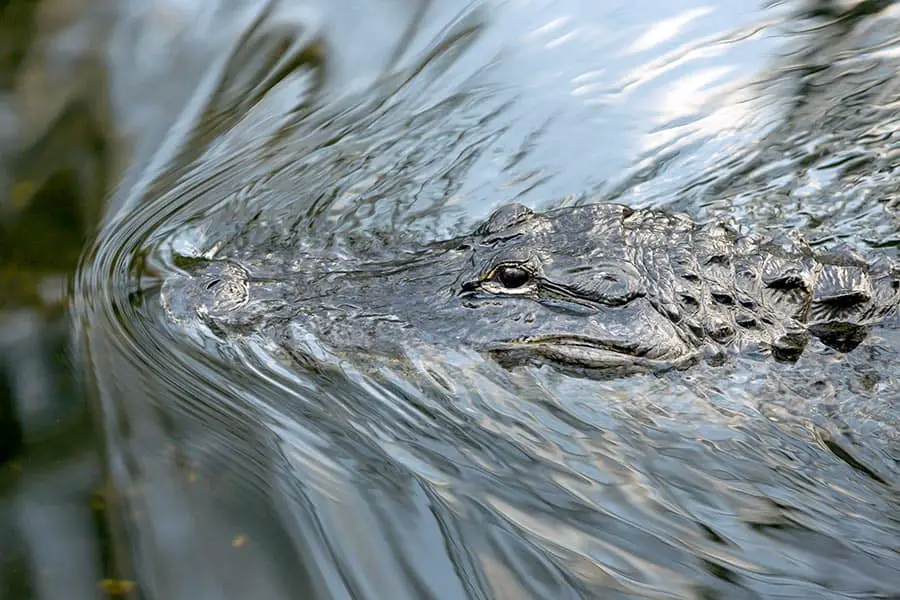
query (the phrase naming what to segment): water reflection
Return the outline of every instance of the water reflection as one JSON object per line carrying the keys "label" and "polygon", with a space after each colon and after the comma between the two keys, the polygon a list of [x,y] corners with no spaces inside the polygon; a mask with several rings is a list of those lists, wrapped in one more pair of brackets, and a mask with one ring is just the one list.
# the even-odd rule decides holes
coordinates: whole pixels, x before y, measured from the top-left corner
{"label": "water reflection", "polygon": [[90,40],[102,40],[102,22],[83,18],[85,7],[76,2],[45,2],[41,3],[11,2],[0,7],[0,166],[0,547],[0,598],[97,597],[99,583],[114,570],[103,527],[99,463],[94,429],[74,377],[66,311],[68,280],[97,221],[114,171],[110,122],[105,101],[105,73]]}
{"label": "water reflection", "polygon": [[[159,298],[163,283],[204,257],[246,258],[264,252],[286,262],[308,248],[355,249],[390,260],[401,240],[438,238],[465,231],[499,205],[515,200],[538,208],[598,199],[682,210],[701,220],[727,217],[754,231],[801,229],[818,244],[850,243],[896,253],[895,149],[897,12],[892,5],[866,1],[842,10],[828,3],[556,2],[153,3],[84,12],[81,31],[103,31],[102,77],[94,87],[110,99],[82,102],[64,139],[80,140],[25,162],[66,165],[79,199],[58,200],[90,232],[109,177],[117,181],[99,238],[82,263],[75,291],[75,346],[102,452],[102,488],[85,411],[58,400],[78,396],[47,369],[66,330],[2,307],[4,451],[29,477],[4,476],[4,547],[23,548],[3,560],[3,591],[12,597],[123,595],[152,598],[309,597],[435,598],[664,597],[890,597],[900,582],[897,419],[900,412],[896,323],[876,330],[858,351],[843,356],[816,346],[794,366],[738,358],[680,373],[596,382],[545,369],[508,369],[463,348],[409,344],[401,357],[371,352],[337,354],[294,322],[283,323],[288,346],[256,334],[253,321],[227,334],[167,318]],[[66,422],[45,456],[24,462],[21,440],[44,427],[46,414]],[[1,239],[4,263],[43,269],[22,259],[25,234]],[[39,311],[46,286],[34,285],[15,302]],[[64,278],[73,262],[59,259],[45,271]],[[40,216],[40,193],[18,202]],[[26,397],[53,400],[46,413]],[[41,347],[45,325],[58,337]]]}

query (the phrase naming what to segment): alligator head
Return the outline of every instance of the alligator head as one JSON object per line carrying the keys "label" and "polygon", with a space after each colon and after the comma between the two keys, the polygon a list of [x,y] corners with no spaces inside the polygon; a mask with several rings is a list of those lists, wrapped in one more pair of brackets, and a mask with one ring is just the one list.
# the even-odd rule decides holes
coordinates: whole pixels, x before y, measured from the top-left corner
{"label": "alligator head", "polygon": [[177,278],[164,285],[163,300],[171,315],[191,313],[219,331],[257,331],[265,329],[284,338],[292,323],[337,351],[346,349],[385,352],[424,341],[434,347],[464,346],[492,355],[505,365],[539,361],[573,369],[615,373],[655,369],[690,360],[697,350],[668,315],[655,308],[646,277],[625,250],[624,222],[633,211],[619,205],[591,205],[538,214],[520,205],[510,205],[498,210],[471,235],[413,250],[395,249],[386,260],[373,261],[370,253],[336,253],[343,257],[321,256],[292,261],[297,266],[289,273],[261,262],[211,262],[188,278]]}
{"label": "alligator head", "polygon": [[692,362],[704,350],[735,346],[758,348],[783,360],[794,360],[802,351],[811,332],[840,350],[850,349],[864,337],[868,325],[896,305],[897,279],[893,274],[875,278],[865,264],[855,260],[821,261],[802,243],[792,248],[737,235],[721,227],[699,227],[686,218],[655,211],[634,211],[621,205],[595,204],[537,213],[515,203],[498,210],[471,235],[416,248],[345,244],[284,258],[210,262],[189,277],[175,278],[163,288],[163,300],[171,316],[193,315],[220,332],[264,334],[284,347],[297,347],[297,330],[334,350],[397,354],[423,341],[434,351],[453,346],[473,348],[506,363],[541,362],[602,376],[664,368]]}
{"label": "alligator head", "polygon": [[656,309],[649,279],[626,250],[625,221],[633,211],[620,205],[592,205],[537,214],[515,203],[497,210],[473,235],[460,240],[456,249],[466,260],[453,284],[445,290],[443,306],[449,324],[464,323],[458,330],[463,341],[508,363],[533,361],[548,362],[569,368],[615,372],[652,369],[683,362],[694,357],[696,349],[682,334],[670,317]]}

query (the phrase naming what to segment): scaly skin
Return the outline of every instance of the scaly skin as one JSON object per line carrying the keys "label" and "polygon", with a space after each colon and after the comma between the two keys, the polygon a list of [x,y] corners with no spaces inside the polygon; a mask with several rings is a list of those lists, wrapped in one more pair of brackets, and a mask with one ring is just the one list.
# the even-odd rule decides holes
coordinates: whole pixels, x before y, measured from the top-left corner
{"label": "scaly skin", "polygon": [[299,253],[287,260],[234,257],[222,252],[212,261],[202,261],[163,284],[162,303],[171,320],[203,323],[219,335],[262,335],[291,350],[311,335],[330,350],[393,353],[421,341],[434,347],[465,346],[490,354],[507,363],[543,362],[578,371],[612,375],[690,363],[702,353],[730,348],[772,355],[779,360],[796,360],[812,334],[839,351],[850,351],[866,337],[869,326],[886,318],[898,306],[900,279],[893,264],[868,265],[850,252],[816,256],[800,237],[777,241],[739,236],[723,226],[701,227],[684,217],[651,210],[634,211],[621,205],[595,204],[537,214],[517,204],[499,209],[472,235],[413,249],[329,248]]}

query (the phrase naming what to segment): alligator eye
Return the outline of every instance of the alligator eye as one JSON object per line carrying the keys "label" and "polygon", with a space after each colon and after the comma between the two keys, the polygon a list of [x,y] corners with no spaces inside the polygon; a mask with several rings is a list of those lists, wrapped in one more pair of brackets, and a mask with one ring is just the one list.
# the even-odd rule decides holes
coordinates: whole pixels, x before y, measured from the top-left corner
{"label": "alligator eye", "polygon": [[531,278],[531,274],[523,268],[510,265],[504,265],[496,269],[493,278],[506,288],[511,289],[521,288],[527,284]]}

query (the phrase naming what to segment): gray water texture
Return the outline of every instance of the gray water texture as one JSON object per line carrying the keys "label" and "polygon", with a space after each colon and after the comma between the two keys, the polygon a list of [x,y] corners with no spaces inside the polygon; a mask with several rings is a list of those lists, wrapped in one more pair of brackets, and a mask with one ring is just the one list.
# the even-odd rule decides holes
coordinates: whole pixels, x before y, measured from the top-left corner
{"label": "gray water texture", "polygon": [[287,363],[252,331],[237,340],[166,319],[160,303],[161,284],[188,259],[253,252],[283,253],[338,236],[438,239],[467,231],[497,207],[515,200],[538,210],[600,200],[665,209],[767,235],[799,230],[819,249],[846,245],[866,256],[896,256],[900,233],[897,167],[900,162],[900,6],[888,1],[646,1],[530,0],[486,1],[170,2],[110,5],[106,43],[110,102],[127,158],[96,241],[83,258],[74,291],[74,338],[102,445],[109,536],[126,594],[148,599],[777,598],[900,598],[900,384],[897,328],[878,327],[858,349],[845,355],[815,343],[795,365],[737,357],[679,372],[594,381],[535,366],[508,370],[467,349],[410,350],[400,362],[336,355],[307,339],[312,364]]}

